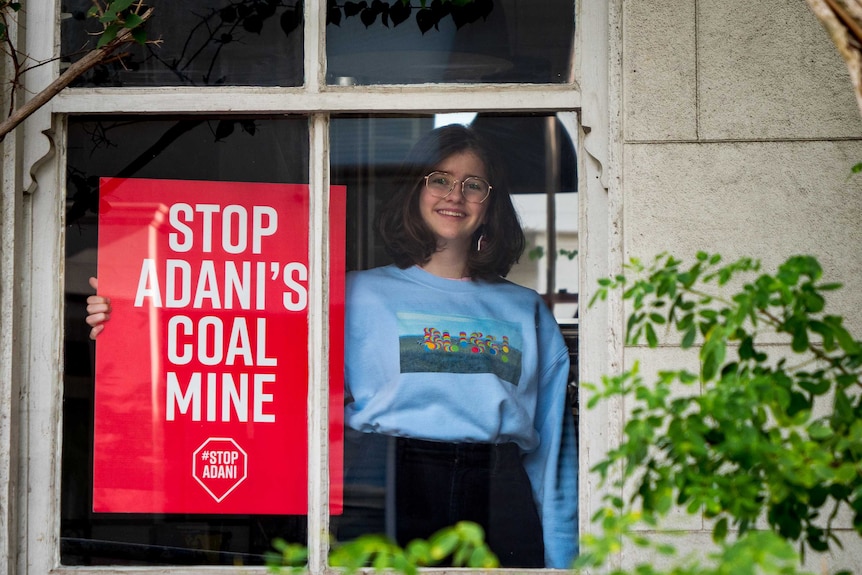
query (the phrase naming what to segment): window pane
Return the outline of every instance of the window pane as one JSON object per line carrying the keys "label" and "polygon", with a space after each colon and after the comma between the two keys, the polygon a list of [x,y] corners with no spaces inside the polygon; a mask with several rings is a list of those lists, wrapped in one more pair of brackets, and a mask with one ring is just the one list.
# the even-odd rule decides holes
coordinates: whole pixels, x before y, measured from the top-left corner
{"label": "window pane", "polygon": [[428,2],[425,9],[415,0],[405,6],[400,0],[330,4],[327,29],[328,84],[389,84],[443,82],[530,83],[563,83],[571,81],[572,51],[575,21],[573,0],[476,0],[457,7],[455,2]]}
{"label": "window pane", "polygon": [[[349,271],[377,269],[349,275],[346,303],[344,513],[332,518],[333,538],[344,542],[365,533],[386,533],[403,544],[464,518],[490,526],[488,538],[506,566],[566,566],[563,559],[576,545],[576,439],[574,431],[577,363],[577,266],[560,266],[559,249],[572,253],[577,249],[577,182],[573,142],[555,115],[497,115],[483,113],[462,115],[456,121],[468,124],[497,159],[492,170],[482,159],[465,169],[460,154],[445,154],[437,148],[461,150],[442,138],[420,154],[407,182],[402,167],[410,149],[432,129],[453,120],[449,117],[339,117],[332,120],[332,183],[348,187],[347,255]],[[394,267],[375,224],[382,214],[394,213],[385,205],[402,190],[414,192],[407,204],[416,208],[412,220],[393,219],[408,228],[419,219],[431,230],[435,241],[457,241],[476,213],[498,221],[502,194],[511,194],[530,245],[507,277],[543,296],[558,317],[538,311],[545,305],[526,290],[496,284],[444,279],[407,264],[403,270]],[[490,180],[492,204],[480,209],[457,196],[429,199],[419,171],[447,170],[458,180],[474,175]],[[538,507],[546,517],[559,511],[571,522],[571,533],[545,545],[537,518]],[[553,503],[534,494],[542,490],[541,477],[563,477],[561,499]],[[479,462],[462,476],[438,470],[436,462],[451,470],[465,457]],[[510,470],[501,480],[486,476],[488,461]],[[536,363],[547,362],[553,348],[560,364],[542,366],[543,380],[538,379]],[[505,555],[529,539],[525,534],[537,535],[529,549]],[[439,223],[433,217],[438,213],[467,223]],[[535,442],[547,447],[563,436],[562,447],[542,451]],[[547,429],[540,424],[544,408],[552,412]],[[543,318],[541,336],[536,334],[536,314]],[[403,243],[395,247],[389,251],[403,254]],[[515,525],[515,534],[500,528]],[[478,227],[465,233],[480,234]]]}
{"label": "window pane", "polygon": [[61,560],[66,565],[143,564],[258,564],[275,537],[306,543],[306,516],[242,515],[116,514],[93,513],[94,374],[94,350],[84,320],[87,296],[92,292],[86,278],[96,274],[98,187],[99,178],[108,176],[189,180],[290,183],[308,183],[308,131],[306,118],[102,117],[70,117],[68,142],[66,258],[65,263],[66,301],[62,475]]}
{"label": "window pane", "polygon": [[[302,0],[200,0],[178,2],[174,0],[149,0],[145,3],[153,9],[153,15],[146,24],[147,38],[159,42],[129,47],[126,57],[93,68],[75,82],[74,86],[220,86],[224,85],[299,86],[303,80]],[[62,10],[66,16],[62,21],[61,40],[63,62],[73,62],[95,46],[101,26],[96,20],[85,16],[93,4],[88,0],[62,0]]]}

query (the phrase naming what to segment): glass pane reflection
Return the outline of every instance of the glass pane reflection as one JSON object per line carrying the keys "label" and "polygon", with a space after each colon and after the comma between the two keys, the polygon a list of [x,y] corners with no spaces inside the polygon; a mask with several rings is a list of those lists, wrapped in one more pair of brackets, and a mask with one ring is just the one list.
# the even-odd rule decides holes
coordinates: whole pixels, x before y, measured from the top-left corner
{"label": "glass pane reflection", "polygon": [[[159,44],[133,45],[123,58],[96,67],[77,80],[73,86],[218,86],[222,85],[299,86],[303,80],[303,64],[302,0],[196,0],[192,2],[179,2],[172,0],[149,0],[145,3],[154,9],[153,15],[146,25],[148,40],[158,40]],[[61,47],[64,62],[74,62],[87,50],[95,46],[100,25],[92,18],[86,18],[85,14],[92,4],[89,0],[62,0]]]}
{"label": "glass pane reflection", "polygon": [[438,82],[531,83],[564,83],[570,81],[575,20],[573,0],[475,0],[458,7],[452,2],[429,1],[425,9],[415,0],[405,7],[400,0],[376,0],[372,2],[330,2],[327,30],[327,75],[329,84],[405,84]]}
{"label": "glass pane reflection", "polygon": [[[568,376],[567,408],[577,417],[576,397],[578,325],[577,314],[577,259],[553,257],[562,249],[574,254],[578,244],[577,213],[577,179],[574,144],[556,115],[500,115],[480,113],[462,118],[492,146],[508,172],[507,185],[492,180],[495,190],[509,190],[530,244],[520,262],[510,272],[508,279],[538,291],[553,309],[567,345],[571,366]],[[439,117],[341,117],[331,120],[331,163],[333,184],[348,186],[347,253],[348,271],[378,268],[391,262],[373,225],[385,203],[399,186],[399,170],[408,151],[421,137],[441,123]],[[439,526],[428,523],[403,529],[402,510],[436,489],[433,481],[429,485],[423,471],[404,463],[427,446],[406,445],[394,435],[350,428],[349,416],[344,439],[344,514],[332,517],[332,536],[341,542],[369,533],[384,533],[397,540],[406,533],[427,538]],[[418,420],[430,413],[450,413],[441,404],[445,391],[428,380],[408,379],[428,391],[428,406],[404,406]],[[351,397],[349,368],[346,393],[349,413],[359,413],[365,406],[387,401],[364,385],[356,397]],[[389,355],[384,349],[390,339],[369,324],[357,338],[378,343],[378,357]],[[503,523],[536,528],[528,512],[514,511]],[[500,487],[482,478],[475,488],[479,500]],[[417,347],[403,337],[399,353],[409,353]],[[470,407],[472,396],[465,390],[463,412],[482,410]],[[440,418],[440,430],[458,426],[451,418]],[[442,341],[457,342],[460,336],[456,331],[443,335]],[[457,383],[489,384],[478,378],[457,379]],[[577,446],[577,439],[571,428],[562,434]],[[507,506],[491,503],[491,517]],[[509,463],[507,454],[494,452],[493,456]],[[507,566],[538,566],[531,563],[518,563],[519,558]],[[387,326],[392,321],[383,313],[378,321]],[[457,446],[489,444],[479,441],[453,444]],[[381,370],[371,381],[387,379]],[[386,298],[398,299],[401,294],[387,294]],[[453,292],[452,299],[469,297]],[[450,438],[437,445],[451,446]],[[348,345],[358,340],[347,337]],[[452,354],[466,357],[468,353]]]}
{"label": "glass pane reflection", "polygon": [[70,117],[68,124],[68,155],[66,204],[65,265],[64,388],[61,501],[61,563],[68,565],[259,565],[275,537],[306,544],[307,516],[241,515],[142,514],[93,513],[94,349],[85,320],[87,296],[93,293],[86,279],[96,273],[98,226],[98,180],[103,176],[224,181],[308,183],[308,130],[305,118],[113,117]]}

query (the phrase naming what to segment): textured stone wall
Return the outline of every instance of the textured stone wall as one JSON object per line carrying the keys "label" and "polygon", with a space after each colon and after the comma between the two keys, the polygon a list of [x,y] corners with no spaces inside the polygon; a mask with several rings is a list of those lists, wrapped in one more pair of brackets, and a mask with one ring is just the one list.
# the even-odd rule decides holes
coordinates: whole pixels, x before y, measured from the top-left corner
{"label": "textured stone wall", "polygon": [[[721,253],[728,257],[757,256],[769,270],[793,254],[806,253],[818,256],[829,279],[846,284],[828,303],[832,312],[845,315],[855,336],[862,337],[862,174],[851,175],[851,168],[862,161],[862,125],[847,68],[826,33],[803,0],[622,0],[620,82],[622,99],[620,157],[623,256],[647,258],[664,251],[691,260],[698,249]],[[628,347],[624,353],[626,366],[639,359],[643,371],[696,366],[696,357],[671,346],[653,350]],[[856,572],[862,563],[862,540],[850,530],[840,533],[846,548],[831,555],[807,558],[808,568],[818,573],[846,569]],[[683,549],[709,548],[710,526],[702,517],[673,515],[669,527],[688,531]],[[626,564],[643,560],[639,549],[624,552]],[[775,342],[775,354],[782,353],[781,342]]]}
{"label": "textured stone wall", "polygon": [[632,0],[623,2],[622,133],[623,246],[627,256],[649,257],[665,250],[684,258],[703,248],[730,256],[754,255],[771,267],[795,253],[810,253],[819,257],[830,278],[849,284],[836,298],[837,312],[846,314],[855,333],[862,333],[862,175],[851,175],[851,167],[862,161],[862,125],[846,66],[804,0]]}

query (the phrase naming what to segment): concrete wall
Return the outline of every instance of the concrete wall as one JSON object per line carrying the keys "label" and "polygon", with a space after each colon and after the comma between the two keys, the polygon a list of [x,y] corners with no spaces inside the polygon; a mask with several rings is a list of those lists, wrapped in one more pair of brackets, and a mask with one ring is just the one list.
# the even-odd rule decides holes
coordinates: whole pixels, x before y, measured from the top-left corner
{"label": "concrete wall", "polygon": [[[622,245],[624,257],[650,258],[664,250],[691,261],[697,250],[717,251],[729,258],[748,256],[760,258],[768,271],[792,254],[811,253],[820,259],[828,279],[845,283],[845,288],[829,299],[829,310],[846,316],[854,335],[862,335],[862,176],[851,174],[851,167],[862,161],[862,125],[845,64],[803,0],[622,0],[620,81],[622,101],[619,151],[621,159]],[[809,567],[819,573],[862,566],[862,540],[851,533],[842,533],[846,550],[832,557],[809,557]],[[656,351],[628,348],[624,350],[626,365],[638,358],[652,370],[662,367],[685,367],[683,354],[671,347]],[[709,526],[697,518],[676,518],[673,527],[690,530],[686,548],[695,549],[709,541]]]}

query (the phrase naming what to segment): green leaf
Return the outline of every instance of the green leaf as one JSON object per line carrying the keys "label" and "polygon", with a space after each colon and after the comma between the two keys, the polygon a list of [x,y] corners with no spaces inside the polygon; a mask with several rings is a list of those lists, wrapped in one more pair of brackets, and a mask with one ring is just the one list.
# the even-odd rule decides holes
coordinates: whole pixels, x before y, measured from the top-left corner
{"label": "green leaf", "polygon": [[476,546],[478,546],[484,543],[485,537],[484,529],[478,524],[470,521],[459,521],[455,526],[456,531],[463,542]]}
{"label": "green leaf", "polygon": [[642,314],[633,313],[629,317],[627,324],[627,336],[631,343],[636,344],[638,343],[638,332],[634,331],[638,323],[642,320],[643,316]]}
{"label": "green leaf", "polygon": [[471,548],[468,546],[458,546],[453,555],[452,564],[457,567],[462,567],[466,565],[469,558],[471,554]]}
{"label": "green leaf", "polygon": [[720,338],[710,337],[705,344],[701,351],[702,367],[702,376],[705,381],[709,381],[714,379],[724,360],[726,349],[725,341]]}
{"label": "green leaf", "polygon": [[658,553],[662,555],[669,556],[676,555],[677,551],[676,547],[671,544],[665,543],[660,543],[655,545],[655,548]]}
{"label": "green leaf", "polygon": [[814,332],[821,336],[824,349],[831,352],[835,347],[835,340],[832,328],[824,322],[817,320],[811,320],[809,323],[809,328]]}
{"label": "green leaf", "polygon": [[655,348],[658,344],[658,339],[655,331],[652,324],[646,323],[645,328],[647,341],[650,348]]}
{"label": "green leaf", "polygon": [[129,14],[125,19],[123,24],[125,28],[129,29],[133,29],[138,27],[144,22],[142,18],[135,14]]}
{"label": "green leaf", "polygon": [[129,8],[136,0],[113,0],[108,4],[108,8],[114,12],[119,13]]}
{"label": "green leaf", "polygon": [[433,535],[429,541],[430,545],[430,554],[433,559],[440,560],[452,554],[458,544],[458,535],[452,529],[444,529]]}
{"label": "green leaf", "polygon": [[855,413],[851,402],[845,390],[841,389],[837,389],[835,393],[833,420],[838,423],[851,423],[855,418]]}
{"label": "green leaf", "polygon": [[739,358],[744,361],[754,358],[756,354],[752,337],[749,336],[742,339],[738,352]]}
{"label": "green leaf", "polygon": [[695,326],[691,325],[685,332],[681,342],[681,347],[684,349],[689,349],[694,343],[697,333]]}
{"label": "green leaf", "polygon": [[807,350],[809,342],[807,329],[805,325],[798,325],[793,329],[792,338],[792,348],[794,352],[801,353]]}
{"label": "green leaf", "polygon": [[828,550],[828,544],[825,531],[823,529],[812,526],[809,526],[807,530],[807,541],[809,545],[814,551],[823,552]]}
{"label": "green leaf", "polygon": [[652,322],[659,325],[664,325],[666,322],[665,317],[658,313],[654,312],[649,314],[649,317]]}
{"label": "green leaf", "polygon": [[716,524],[713,531],[713,541],[717,543],[723,542],[726,538],[728,531],[728,521],[726,517],[722,517]]}
{"label": "green leaf", "polygon": [[822,395],[828,392],[832,386],[832,381],[825,379],[813,379],[811,380],[806,379],[802,380],[799,380],[799,386],[806,391],[813,395]]}
{"label": "green leaf", "polygon": [[816,422],[811,424],[808,428],[808,432],[811,438],[817,440],[823,440],[833,436],[834,434],[833,430],[830,427],[819,422]]}
{"label": "green leaf", "polygon": [[406,550],[409,556],[414,559],[418,563],[427,564],[431,562],[430,544],[424,540],[418,539],[410,542],[408,545]]}
{"label": "green leaf", "polygon": [[102,13],[102,14],[99,18],[99,22],[104,24],[108,24],[117,23],[119,19],[118,15],[115,11],[108,9]]}
{"label": "green leaf", "polygon": [[389,555],[384,553],[378,553],[374,558],[372,562],[372,566],[375,570],[380,571],[387,569],[391,564]]}
{"label": "green leaf", "polygon": [[544,255],[545,250],[543,246],[537,246],[529,250],[528,255],[529,260],[536,260],[541,259]]}
{"label": "green leaf", "polygon": [[[689,312],[682,316],[677,323],[676,328],[681,331],[685,330],[694,325],[694,313]],[[681,309],[683,309],[681,305],[677,305]]]}
{"label": "green leaf", "polygon": [[855,174],[862,173],[862,163],[858,163],[851,168],[851,172]]}
{"label": "green leaf", "polygon": [[718,318],[718,311],[711,309],[703,309],[699,311],[699,315],[706,320],[710,322],[715,322]]}
{"label": "green leaf", "polygon": [[824,322],[831,326],[833,330],[833,334],[842,350],[849,354],[854,354],[859,353],[860,349],[859,343],[855,341],[848,331],[841,325],[843,323],[841,318],[837,318],[834,316],[829,316],[824,318]]}
{"label": "green leaf", "polygon": [[145,28],[139,27],[131,31],[131,34],[136,43],[142,45],[146,44],[147,40],[147,34]]}
{"label": "green leaf", "polygon": [[115,39],[118,33],[122,29],[121,25],[117,24],[112,24],[106,28],[100,37],[97,44],[97,48],[103,47]]}

